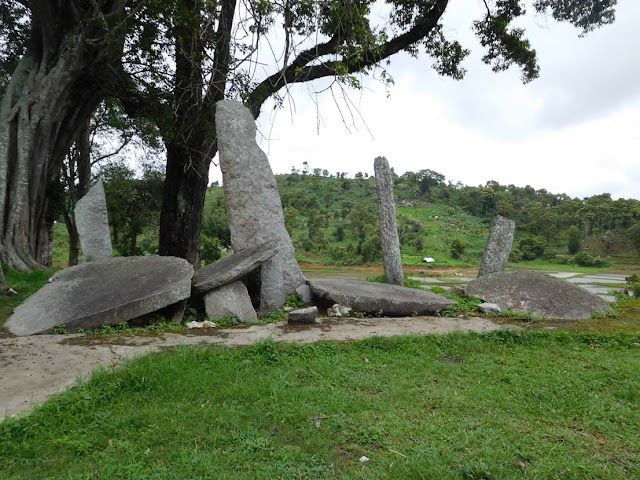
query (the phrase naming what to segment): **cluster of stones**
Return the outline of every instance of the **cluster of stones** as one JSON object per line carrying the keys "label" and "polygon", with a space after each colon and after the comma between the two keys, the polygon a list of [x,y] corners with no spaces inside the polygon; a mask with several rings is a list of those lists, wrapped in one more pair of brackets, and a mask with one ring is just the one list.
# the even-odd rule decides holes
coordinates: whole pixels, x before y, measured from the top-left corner
{"label": "cluster of stones", "polygon": [[[233,247],[236,252],[195,272],[188,262],[180,258],[151,256],[112,258],[105,194],[100,181],[78,203],[75,213],[83,255],[83,263],[57,273],[45,286],[17,308],[5,325],[14,335],[28,335],[47,332],[57,326],[63,326],[70,330],[96,328],[105,325],[114,325],[159,311],[176,321],[181,320],[188,298],[203,304],[207,317],[214,319],[230,315],[243,323],[257,320],[256,306],[260,312],[269,312],[284,306],[286,294],[295,292],[305,304],[315,303],[327,308],[330,316],[346,316],[352,309],[365,313],[399,316],[433,313],[455,303],[440,296],[399,286],[334,280],[306,281],[295,258],[294,247],[284,225],[284,217],[277,185],[266,156],[255,141],[256,127],[251,113],[238,102],[225,100],[217,103],[216,118],[219,151]],[[392,243],[383,247],[386,257],[393,258],[393,264],[384,265],[390,281],[403,284],[389,167],[385,159],[376,159],[376,171],[380,179],[380,212],[384,217],[382,237]],[[314,323],[318,312],[317,305],[290,312],[290,323]]]}

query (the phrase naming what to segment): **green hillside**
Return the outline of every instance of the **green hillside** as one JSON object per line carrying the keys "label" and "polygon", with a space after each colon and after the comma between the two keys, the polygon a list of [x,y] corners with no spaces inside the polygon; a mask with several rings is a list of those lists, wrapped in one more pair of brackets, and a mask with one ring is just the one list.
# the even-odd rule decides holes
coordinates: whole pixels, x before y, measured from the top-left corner
{"label": "green hillside", "polygon": [[[398,226],[404,265],[421,265],[422,257],[434,257],[437,266],[476,266],[480,261],[492,219],[499,214],[515,220],[517,228],[511,262],[534,262],[539,266],[557,265],[599,267],[616,263],[637,263],[640,246],[640,202],[632,199],[613,200],[606,194],[580,199],[526,187],[505,186],[492,181],[478,188],[445,182],[445,177],[428,169],[394,176]],[[361,173],[350,179],[343,173],[333,175],[316,173],[295,173],[276,176],[282,201],[286,226],[295,245],[299,261],[335,266],[379,265],[382,259],[374,178]],[[156,177],[135,179],[129,175],[106,177],[105,184],[115,253],[123,255],[156,253],[158,248],[159,189]],[[223,189],[215,184],[208,189],[205,204],[202,231],[202,258],[207,263],[217,260],[231,242]],[[61,218],[55,229],[54,265],[63,266],[67,260],[68,238]],[[123,185],[129,185],[130,195],[122,195]]]}

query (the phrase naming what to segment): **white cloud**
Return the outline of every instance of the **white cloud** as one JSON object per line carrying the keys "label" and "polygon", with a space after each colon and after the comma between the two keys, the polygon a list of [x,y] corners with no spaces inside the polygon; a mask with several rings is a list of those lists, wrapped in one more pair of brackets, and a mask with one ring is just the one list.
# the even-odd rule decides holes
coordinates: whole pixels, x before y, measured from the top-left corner
{"label": "white cloud", "polygon": [[[445,18],[446,31],[474,51],[467,64],[468,74],[461,82],[440,78],[432,71],[428,57],[416,60],[404,55],[394,58],[389,68],[396,82],[388,99],[382,84],[368,80],[364,91],[347,93],[352,103],[350,111],[341,95],[313,94],[327,84],[293,86],[293,103],[274,113],[271,105],[266,105],[259,120],[259,131],[270,140],[262,139],[261,145],[268,153],[274,172],[285,173],[306,160],[313,167],[327,168],[332,174],[338,171],[373,171],[373,158],[384,154],[398,173],[428,168],[443,173],[450,180],[476,186],[492,179],[504,184],[527,185],[580,197],[607,192],[615,197],[640,197],[637,187],[640,173],[640,49],[630,48],[637,43],[634,21],[640,17],[640,2],[620,2],[617,22],[580,39],[572,27],[541,18],[529,18],[525,23],[541,65],[541,78],[528,85],[522,85],[517,69],[496,74],[480,61],[482,52],[469,28],[473,19],[478,17],[478,1],[453,3]],[[219,179],[219,171],[214,169],[213,177]]]}

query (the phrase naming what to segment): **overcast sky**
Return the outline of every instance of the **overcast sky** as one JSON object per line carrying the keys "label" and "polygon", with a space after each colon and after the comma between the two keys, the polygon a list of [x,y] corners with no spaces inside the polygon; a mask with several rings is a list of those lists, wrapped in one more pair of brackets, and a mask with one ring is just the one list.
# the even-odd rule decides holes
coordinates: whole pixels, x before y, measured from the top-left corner
{"label": "overcast sky", "polygon": [[[289,173],[292,167],[301,168],[303,161],[331,172],[347,171],[351,176],[359,171],[373,173],[373,159],[384,154],[398,174],[411,170],[430,169],[444,174],[448,180],[479,186],[493,179],[502,184],[530,185],[535,188],[582,197],[608,192],[615,198],[640,198],[640,49],[636,30],[640,16],[640,1],[619,0],[616,23],[578,39],[579,31],[569,25],[555,23],[552,19],[530,15],[521,23],[537,52],[541,71],[540,78],[524,86],[520,80],[520,71],[516,68],[497,74],[481,62],[483,51],[471,30],[471,23],[482,16],[480,0],[457,0],[451,2],[443,21],[449,38],[458,40],[473,52],[464,64],[468,72],[462,82],[440,77],[431,69],[431,60],[425,55],[416,60],[404,54],[392,58],[388,69],[396,83],[387,91],[379,82],[367,80],[363,91],[348,91],[348,100],[336,89],[336,95],[313,93],[327,86],[322,83],[294,87],[286,109],[275,110],[267,103],[258,121],[260,145],[267,153],[275,173]],[[219,167],[212,167],[211,180],[220,179]]]}

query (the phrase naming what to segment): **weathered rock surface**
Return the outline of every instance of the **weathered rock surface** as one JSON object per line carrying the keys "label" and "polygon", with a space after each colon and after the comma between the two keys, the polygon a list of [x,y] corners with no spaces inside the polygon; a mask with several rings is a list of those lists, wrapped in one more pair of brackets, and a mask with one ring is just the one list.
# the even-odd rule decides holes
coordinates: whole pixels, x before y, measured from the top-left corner
{"label": "weathered rock surface", "polygon": [[288,323],[295,324],[311,324],[315,323],[318,311],[317,306],[313,306],[308,308],[295,310],[289,313]]}
{"label": "weathered rock surface", "polygon": [[[250,111],[237,101],[225,100],[216,103],[216,127],[221,168],[230,227],[232,245],[240,251],[272,239],[279,240],[279,253],[272,265],[278,262],[281,266],[280,270],[283,274],[284,293],[292,293],[305,279],[295,258],[295,251],[290,237],[285,227],[282,205],[277,185],[266,155],[256,143],[256,126]],[[267,272],[266,276],[274,277]]]}
{"label": "weathered rock surface", "polygon": [[198,270],[193,277],[193,292],[196,294],[201,294],[238,280],[259,267],[277,253],[278,242],[275,239],[237,252],[221,259]]}
{"label": "weathered rock surface", "polygon": [[504,273],[512,248],[515,229],[515,222],[498,215],[493,222],[489,238],[486,245],[478,275],[480,277],[497,273]]}
{"label": "weathered rock surface", "polygon": [[382,311],[383,316],[391,316],[430,315],[457,303],[439,295],[429,292],[388,284],[329,279],[314,279],[308,281],[315,296],[328,305],[337,303],[364,313],[373,314]]}
{"label": "weathered rock surface", "polygon": [[262,313],[268,313],[284,306],[286,300],[286,296],[284,284],[284,278],[283,265],[280,258],[281,254],[280,252],[273,257],[265,262],[261,268],[260,306],[259,308]]}
{"label": "weathered rock surface", "polygon": [[90,329],[106,325],[115,325],[155,311],[190,297],[193,268],[186,260],[174,257],[147,256],[143,257],[120,257],[81,264],[56,273],[51,281],[15,309],[15,313],[7,320],[5,326],[11,333],[20,336],[44,333],[58,325],[74,330],[78,328]]}
{"label": "weathered rock surface", "polygon": [[464,289],[467,294],[481,299],[486,302],[498,304],[504,309],[554,319],[587,319],[596,311],[607,312],[611,310],[609,304],[597,296],[583,289],[564,280],[555,278],[541,273],[528,271],[518,271],[511,273],[495,274],[475,279],[468,283]]}
{"label": "weathered rock surface", "polygon": [[396,220],[396,210],[393,191],[393,182],[388,161],[385,157],[377,157],[374,161],[374,168],[376,180],[376,189],[378,201],[380,231],[385,280],[386,283],[397,285],[404,286],[403,272],[399,239]]}
{"label": "weathered rock surface", "polygon": [[236,281],[211,291],[206,294],[204,298],[205,310],[207,317],[215,321],[215,319],[226,316],[233,316],[240,322],[253,322],[257,321],[257,315],[252,305],[246,286],[241,281]]}
{"label": "weathered rock surface", "polygon": [[74,215],[81,246],[83,262],[87,262],[100,260],[113,257],[113,253],[108,222],[106,198],[102,182],[98,181],[77,203],[74,211]]}
{"label": "weathered rock surface", "polygon": [[298,286],[295,291],[299,298],[302,303],[307,304],[311,303],[313,300],[313,296],[310,288],[308,284],[305,283]]}
{"label": "weathered rock surface", "polygon": [[488,314],[501,315],[502,313],[500,306],[494,303],[485,303],[487,302],[479,304],[478,306],[478,310],[482,313]]}
{"label": "weathered rock surface", "polygon": [[352,309],[343,305],[338,304],[336,303],[327,309],[327,316],[330,317],[344,317],[348,316]]}

